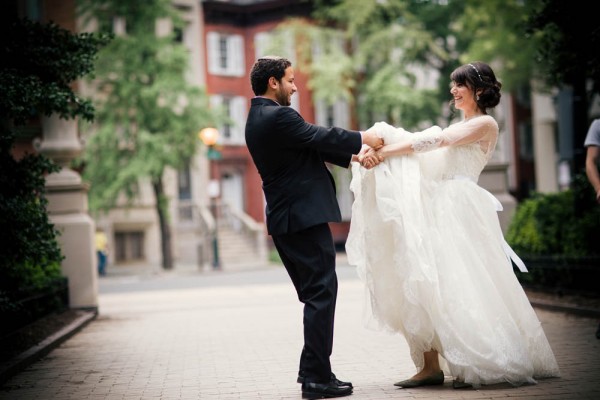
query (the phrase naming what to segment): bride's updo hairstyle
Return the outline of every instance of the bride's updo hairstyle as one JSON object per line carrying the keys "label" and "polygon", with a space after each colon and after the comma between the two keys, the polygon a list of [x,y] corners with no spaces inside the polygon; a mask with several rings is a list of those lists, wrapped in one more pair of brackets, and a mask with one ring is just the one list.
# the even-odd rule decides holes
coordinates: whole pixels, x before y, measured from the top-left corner
{"label": "bride's updo hairstyle", "polygon": [[453,82],[460,84],[466,85],[476,93],[480,90],[482,91],[476,97],[476,103],[480,109],[484,111],[489,108],[492,108],[498,105],[501,97],[500,91],[502,84],[497,80],[493,71],[489,65],[485,63],[476,61],[471,63],[460,66],[451,73],[450,78]]}

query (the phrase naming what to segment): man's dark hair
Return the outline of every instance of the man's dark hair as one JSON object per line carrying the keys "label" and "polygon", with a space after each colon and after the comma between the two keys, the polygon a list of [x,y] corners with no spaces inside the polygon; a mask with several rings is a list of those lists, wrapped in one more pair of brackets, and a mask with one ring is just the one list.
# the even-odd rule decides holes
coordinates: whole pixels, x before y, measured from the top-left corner
{"label": "man's dark hair", "polygon": [[258,96],[265,94],[267,90],[269,77],[273,77],[279,82],[285,74],[286,69],[291,66],[291,62],[286,58],[275,56],[266,56],[258,59],[253,66],[250,74],[250,78],[252,89],[255,95]]}

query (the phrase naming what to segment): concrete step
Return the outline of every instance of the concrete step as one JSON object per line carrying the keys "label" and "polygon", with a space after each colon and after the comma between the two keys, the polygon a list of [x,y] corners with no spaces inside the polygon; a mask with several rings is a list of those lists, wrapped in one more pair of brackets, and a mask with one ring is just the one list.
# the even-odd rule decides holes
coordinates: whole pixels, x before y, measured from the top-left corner
{"label": "concrete step", "polygon": [[217,235],[220,259],[223,266],[232,265],[248,264],[249,265],[257,265],[264,264],[267,260],[262,258],[256,245],[252,239],[248,237],[242,232],[238,232],[230,228],[221,226],[218,231]]}

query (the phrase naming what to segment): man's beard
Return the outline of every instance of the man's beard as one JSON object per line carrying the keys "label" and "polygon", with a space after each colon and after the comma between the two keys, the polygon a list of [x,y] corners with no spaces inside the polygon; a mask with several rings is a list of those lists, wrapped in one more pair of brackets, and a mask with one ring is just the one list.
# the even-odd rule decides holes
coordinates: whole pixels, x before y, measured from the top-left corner
{"label": "man's beard", "polygon": [[289,95],[288,95],[281,89],[277,91],[276,95],[277,101],[280,105],[285,106],[290,106],[291,104],[289,100]]}

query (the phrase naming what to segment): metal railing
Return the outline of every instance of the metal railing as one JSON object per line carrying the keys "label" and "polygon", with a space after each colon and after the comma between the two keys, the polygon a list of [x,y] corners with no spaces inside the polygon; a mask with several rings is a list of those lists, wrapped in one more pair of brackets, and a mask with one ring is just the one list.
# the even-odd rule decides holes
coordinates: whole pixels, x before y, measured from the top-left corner
{"label": "metal railing", "polygon": [[[250,216],[241,210],[235,209],[225,202],[216,201],[209,206],[200,206],[187,204],[183,204],[182,207],[191,208],[191,221],[196,229],[199,239],[197,252],[198,256],[198,265],[202,267],[211,260],[213,267],[220,267],[220,263],[218,251],[218,227],[227,227],[244,236],[249,240],[256,252],[256,257],[262,260],[267,260],[267,248],[266,237],[263,224],[257,222]],[[188,214],[189,211],[184,211],[180,206],[180,213]]]}

